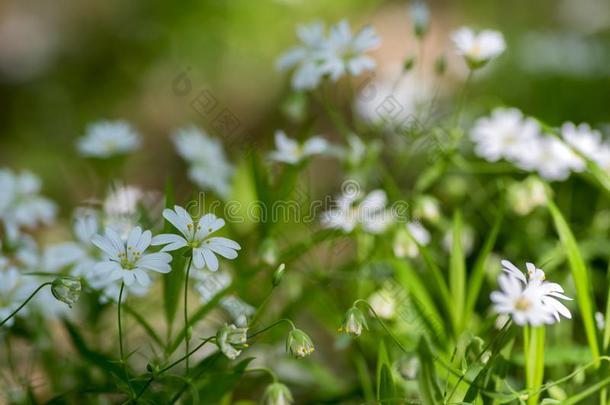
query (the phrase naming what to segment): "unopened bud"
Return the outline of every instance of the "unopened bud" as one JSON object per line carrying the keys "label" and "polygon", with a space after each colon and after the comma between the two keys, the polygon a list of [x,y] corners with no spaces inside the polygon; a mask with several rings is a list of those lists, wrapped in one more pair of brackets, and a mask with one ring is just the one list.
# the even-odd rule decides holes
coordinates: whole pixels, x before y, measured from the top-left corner
{"label": "unopened bud", "polygon": [[280,284],[284,274],[285,270],[285,264],[281,263],[278,267],[274,273],[272,281],[274,287],[278,286]]}
{"label": "unopened bud", "polygon": [[78,301],[80,295],[81,289],[81,283],[78,278],[66,276],[61,277],[57,278],[52,282],[51,289],[53,296],[58,300],[65,303],[70,307],[76,302]]}

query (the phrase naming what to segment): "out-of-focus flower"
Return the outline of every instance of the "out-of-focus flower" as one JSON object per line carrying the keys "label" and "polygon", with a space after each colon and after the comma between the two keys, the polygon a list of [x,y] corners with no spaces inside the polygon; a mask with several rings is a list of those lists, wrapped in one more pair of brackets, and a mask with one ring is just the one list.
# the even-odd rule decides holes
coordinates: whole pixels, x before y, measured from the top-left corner
{"label": "out-of-focus flower", "polygon": [[57,278],[52,282],[51,289],[53,296],[58,300],[65,303],[70,307],[79,300],[81,289],[81,284],[80,279],[72,277],[62,276]]}
{"label": "out-of-focus flower", "polygon": [[507,195],[510,205],[517,214],[524,216],[533,211],[537,207],[546,205],[547,199],[546,188],[543,182],[536,177],[531,176],[521,182],[517,182],[510,185],[507,191]]}
{"label": "out-of-focus flower", "polygon": [[113,228],[123,239],[127,238],[129,232],[138,224],[140,218],[139,205],[144,201],[144,192],[138,187],[116,183],[112,187],[103,203],[103,209],[104,213],[103,218],[103,222],[104,226]]}
{"label": "out-of-focus flower", "polygon": [[211,190],[223,198],[227,198],[230,192],[231,186],[231,179],[234,172],[233,166],[228,162],[221,142],[195,127],[190,127],[177,130],[172,137],[178,154],[189,163],[189,178],[200,187],[206,190]]}
{"label": "out-of-focus flower", "polygon": [[475,144],[475,152],[480,156],[489,161],[494,162],[503,158],[518,163],[523,159],[524,155],[528,154],[532,144],[535,142],[540,135],[540,128],[537,122],[533,119],[524,117],[520,110],[513,108],[496,108],[489,117],[484,117],[477,120],[470,133],[471,137]]}
{"label": "out-of-focus flower", "polygon": [[224,325],[217,333],[216,338],[216,342],[222,353],[228,358],[233,360],[239,356],[244,348],[248,348],[247,339],[247,328],[241,328],[234,325]]}
{"label": "out-of-focus flower", "polygon": [[572,300],[563,294],[565,290],[558,284],[545,281],[545,272],[531,263],[526,263],[528,277],[509,261],[503,259],[502,263],[504,274],[500,275],[498,280],[501,290],[492,292],[491,297],[496,311],[501,314],[509,314],[517,325],[529,324],[535,326],[560,322],[560,315],[571,319],[571,312],[557,299]]}
{"label": "out-of-focus flower", "polygon": [[248,325],[248,318],[252,316],[256,311],[256,309],[237,296],[231,295],[232,296],[223,297],[220,301],[220,305],[231,317],[236,325],[244,327]]}
{"label": "out-of-focus flower", "polygon": [[502,33],[491,30],[484,30],[477,33],[469,27],[463,27],[453,32],[451,37],[453,41],[458,53],[463,56],[471,69],[476,69],[483,66],[492,59],[498,56],[505,50],[506,46]]}
{"label": "out-of-focus flower", "polygon": [[440,219],[441,213],[440,209],[440,205],[437,199],[433,197],[424,195],[418,198],[415,202],[414,214],[416,218],[424,219],[432,223],[436,222]]}
{"label": "out-of-focus flower", "polygon": [[333,153],[334,149],[325,139],[318,136],[311,137],[302,144],[293,139],[288,138],[283,131],[276,131],[275,136],[275,143],[277,149],[269,154],[269,158],[272,160],[289,164],[297,164],[309,157],[316,155],[329,154]]}
{"label": "out-of-focus flower", "polygon": [[411,3],[409,10],[411,19],[414,29],[415,35],[419,38],[423,37],[426,33],[428,29],[430,20],[430,11],[426,2],[420,0],[416,0]]}
{"label": "out-of-focus flower", "polygon": [[286,342],[286,351],[294,357],[299,358],[303,358],[309,355],[315,351],[315,348],[313,343],[309,336],[306,333],[299,329],[294,329],[289,332]]}
{"label": "out-of-focus flower", "polygon": [[267,387],[264,394],[263,399],[263,405],[290,405],[294,402],[293,397],[290,391],[287,386],[283,384],[278,382],[274,382]]}
{"label": "out-of-focus flower", "polygon": [[85,157],[107,158],[132,152],[138,149],[141,143],[141,136],[125,121],[119,120],[117,121],[100,121],[90,124],[87,128],[85,136],[79,139],[77,144],[79,152]]}
{"label": "out-of-focus flower", "polygon": [[228,259],[235,259],[238,255],[236,251],[242,249],[238,243],[230,239],[223,237],[210,237],[210,235],[220,229],[225,225],[225,221],[210,213],[203,216],[196,223],[189,213],[183,208],[179,206],[174,206],[174,210],[166,209],[163,212],[163,217],[175,227],[182,235],[170,234],[163,234],[155,236],[152,242],[153,245],[165,245],[162,250],[164,252],[176,250],[187,246],[192,252],[192,259],[196,268],[200,269],[206,267],[212,271],[218,270],[218,263],[217,254]]}
{"label": "out-of-focus flower", "polygon": [[392,319],[396,316],[397,306],[396,300],[393,294],[389,290],[383,289],[374,293],[369,297],[368,302],[379,317],[385,319]]}
{"label": "out-of-focus flower", "polygon": [[340,332],[344,332],[351,335],[356,337],[361,335],[363,329],[369,329],[364,315],[361,310],[354,306],[352,306],[346,313],[343,320],[341,327],[339,329]]}
{"label": "out-of-focus flower", "polygon": [[[5,319],[22,304],[24,300],[29,296],[30,290],[28,284],[17,268],[11,265],[6,257],[0,256],[0,321]],[[17,314],[23,317],[27,312],[27,308],[25,308]],[[11,326],[14,322],[14,317],[7,321],[6,325]]]}
{"label": "out-of-focus flower", "polygon": [[55,204],[40,195],[41,184],[39,178],[30,172],[24,171],[20,173],[15,173],[9,169],[0,169],[0,220],[4,224],[7,240],[16,240],[19,236],[20,228],[24,227],[28,228],[32,228],[41,223],[48,224],[54,220],[57,210]]}
{"label": "out-of-focus flower", "polygon": [[431,237],[429,232],[420,222],[411,222],[406,225],[405,229],[399,229],[395,235],[393,247],[394,253],[397,257],[409,257],[413,258],[418,256],[419,252],[419,248],[418,245],[426,246],[430,241]]}
{"label": "out-of-focus flower", "polygon": [[380,42],[379,38],[371,27],[366,27],[356,34],[353,34],[347,21],[343,20],[331,28],[330,32],[327,37],[323,23],[318,22],[297,28],[297,34],[303,45],[292,48],[278,60],[277,65],[278,69],[285,70],[296,67],[292,80],[292,87],[299,90],[310,89],[317,87],[323,76],[328,75],[335,81],[347,74],[356,76],[375,67],[375,62],[363,53],[378,46]]}
{"label": "out-of-focus flower", "polygon": [[364,197],[361,190],[346,190],[336,201],[336,208],[327,211],[322,213],[321,222],[323,226],[329,228],[340,229],[348,233],[353,231],[359,224],[365,232],[375,234],[382,233],[393,222],[392,213],[386,210],[387,198],[384,190],[374,190]]}
{"label": "out-of-focus flower", "polygon": [[599,311],[595,313],[595,317],[596,325],[599,330],[603,330],[605,326],[605,319],[604,315],[600,312]]}
{"label": "out-of-focus flower", "polygon": [[[473,229],[467,225],[462,226],[461,239],[462,248],[465,255],[470,255],[474,247],[474,239],[475,235]],[[445,234],[443,240],[443,247],[446,252],[451,252],[453,247],[453,230],[449,229]]]}
{"label": "out-of-focus flower", "polygon": [[582,171],[584,167],[582,159],[578,156],[565,144],[560,140],[553,136],[549,135],[543,135],[530,145],[529,151],[519,160],[519,166],[527,170],[534,170],[538,172],[540,176],[547,180],[555,181],[559,181],[567,179],[572,171]]}
{"label": "out-of-focus flower", "polygon": [[139,226],[132,229],[128,236],[127,240],[123,240],[116,231],[111,228],[107,227],[104,236],[97,234],[92,237],[91,242],[105,253],[105,259],[95,264],[94,270],[109,281],[122,280],[128,286],[137,283],[144,287],[150,286],[151,280],[146,271],[162,273],[167,273],[171,271],[170,263],[173,258],[166,252],[146,253],[151,243],[152,236],[150,231],[143,231]]}
{"label": "out-of-focus flower", "polygon": [[343,76],[347,74],[353,76],[357,76],[368,70],[373,70],[376,65],[374,60],[364,54],[364,53],[377,47],[382,42],[375,32],[372,27],[368,26],[364,28],[354,36],[351,31],[349,24],[346,20],[342,20],[338,24],[331,28],[324,59],[321,66],[323,73],[329,74],[332,80],[336,81]]}

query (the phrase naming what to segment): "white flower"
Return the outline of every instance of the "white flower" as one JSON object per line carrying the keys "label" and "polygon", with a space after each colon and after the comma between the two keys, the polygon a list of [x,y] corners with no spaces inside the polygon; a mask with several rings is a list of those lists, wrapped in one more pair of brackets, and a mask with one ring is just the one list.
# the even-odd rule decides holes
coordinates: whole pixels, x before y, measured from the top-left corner
{"label": "white flower", "polygon": [[128,235],[127,240],[123,240],[116,231],[107,226],[104,236],[97,234],[92,237],[91,242],[105,253],[105,259],[94,266],[94,271],[105,277],[109,281],[121,280],[128,286],[136,283],[146,287],[152,282],[146,271],[152,271],[162,273],[167,273],[171,271],[170,263],[172,259],[170,255],[164,252],[146,253],[151,243],[152,236],[150,231],[144,231],[139,227],[134,227]]}
{"label": "white flower", "polygon": [[559,322],[561,316],[571,319],[571,312],[557,299],[572,300],[564,295],[564,289],[558,284],[545,281],[545,272],[531,263],[526,263],[528,275],[527,279],[517,267],[507,260],[502,260],[504,274],[500,275],[498,281],[502,291],[493,291],[491,297],[497,312],[503,314],[510,314],[518,325],[528,324],[533,325],[549,324]]}
{"label": "white flower", "polygon": [[8,240],[14,240],[18,238],[20,228],[24,227],[32,228],[40,224],[49,224],[54,220],[57,209],[55,205],[49,200],[39,195],[41,186],[39,178],[30,172],[24,171],[20,173],[15,173],[8,169],[0,169],[0,220],[3,222]]}
{"label": "white flower", "polygon": [[[474,241],[475,235],[473,229],[468,225],[464,225],[460,236],[461,238],[462,249],[467,256],[471,254],[473,250],[474,246]],[[449,229],[445,234],[443,238],[443,247],[446,252],[451,252],[453,248],[453,230]]]}
{"label": "white flower", "polygon": [[371,192],[363,198],[360,190],[352,192],[344,192],[336,201],[336,208],[327,211],[322,214],[321,221],[323,226],[329,228],[340,229],[346,232],[352,232],[359,224],[367,232],[374,234],[382,233],[393,220],[391,213],[386,209],[387,199],[385,192],[382,190],[375,190]]}
{"label": "white flower", "polygon": [[476,144],[475,151],[478,155],[489,161],[494,162],[503,158],[515,162],[520,162],[524,155],[528,154],[532,143],[539,137],[540,128],[536,121],[529,118],[525,118],[520,110],[513,108],[496,108],[489,117],[484,117],[477,120],[470,134],[473,141]]}
{"label": "white flower", "polygon": [[419,249],[418,245],[427,246],[431,239],[431,236],[428,230],[419,222],[411,222],[406,224],[406,229],[399,229],[394,239],[393,248],[395,256],[400,257],[409,257],[413,258],[417,257],[419,253]]}
{"label": "white flower", "polygon": [[297,164],[309,157],[316,155],[333,153],[333,149],[329,143],[321,137],[315,136],[307,140],[302,144],[300,144],[295,140],[288,138],[284,132],[278,129],[275,134],[275,143],[277,149],[269,154],[269,158],[272,160],[289,164]]}
{"label": "white flower", "polygon": [[347,21],[343,20],[331,28],[330,34],[326,37],[325,26],[319,22],[304,26],[297,27],[297,34],[303,45],[292,48],[277,61],[277,69],[284,70],[296,67],[292,80],[292,87],[299,90],[316,88],[324,75],[328,75],[335,81],[346,74],[356,76],[375,67],[375,62],[369,57],[364,55],[365,52],[378,46],[380,42],[379,38],[371,27],[366,27],[354,36]]}
{"label": "white flower", "polygon": [[581,171],[585,168],[582,159],[578,156],[565,144],[560,140],[553,136],[549,135],[543,135],[529,145],[529,149],[520,159],[517,165],[526,170],[532,170],[537,171],[540,176],[547,180],[564,180],[568,178],[572,170],[577,171]]}
{"label": "white flower", "polygon": [[140,218],[139,205],[143,203],[145,194],[141,189],[133,186],[117,183],[112,186],[109,193],[103,203],[104,219],[104,226],[113,228],[123,239],[127,238],[128,234],[137,224]]}
{"label": "white flower", "polygon": [[178,154],[190,164],[189,171],[189,178],[199,186],[204,189],[213,191],[223,198],[228,197],[230,190],[231,184],[230,184],[234,169],[227,159],[221,142],[217,139],[213,139],[204,132],[195,127],[191,127],[177,130],[172,137]]}
{"label": "white flower", "polygon": [[253,306],[250,305],[240,298],[234,295],[222,298],[220,302],[221,307],[229,314],[234,321],[236,325],[241,326],[246,326],[248,323],[248,318],[255,314],[256,310]]}
{"label": "white flower", "polygon": [[561,133],[564,140],[571,146],[583,154],[593,159],[595,155],[599,150],[602,145],[602,137],[600,132],[592,129],[588,124],[584,123],[577,126],[570,122],[562,124]]}
{"label": "white flower", "polygon": [[430,196],[421,196],[416,200],[415,209],[414,213],[416,217],[420,217],[434,223],[440,219],[441,213],[439,201],[435,198]]}
{"label": "white flower", "polygon": [[546,189],[544,183],[534,176],[530,176],[523,181],[514,183],[508,187],[507,194],[510,205],[517,214],[522,215],[526,215],[533,211],[537,207],[546,205],[547,200]]}
{"label": "white flower", "polygon": [[163,234],[155,236],[152,242],[153,245],[165,245],[162,250],[163,252],[176,250],[187,246],[192,252],[192,261],[196,268],[201,269],[205,267],[215,272],[218,268],[218,261],[216,254],[229,259],[234,259],[238,256],[237,251],[241,249],[240,245],[236,242],[230,239],[223,237],[210,237],[211,234],[223,227],[225,223],[223,219],[218,218],[213,214],[209,213],[200,218],[196,223],[187,211],[183,207],[175,206],[174,210],[166,209],[163,212],[163,217],[175,227],[183,236],[172,234]]}
{"label": "white flower", "polygon": [[352,34],[349,24],[346,20],[342,20],[338,24],[331,28],[330,34],[328,40],[327,54],[322,65],[322,71],[330,75],[332,80],[336,81],[346,74],[357,76],[368,70],[373,70],[376,65],[374,60],[364,54],[365,52],[375,48],[381,43],[380,39],[375,32],[372,27],[368,26],[355,35]]}
{"label": "white flower", "polygon": [[[18,269],[11,265],[6,257],[0,256],[0,321],[5,319],[23,303],[31,291],[28,285],[24,280]],[[18,313],[18,317],[27,313],[27,307]],[[14,322],[14,317],[7,321],[7,326],[11,326]]]}
{"label": "white flower", "polygon": [[226,325],[219,329],[216,336],[216,342],[222,353],[228,358],[232,360],[238,357],[241,353],[243,349],[248,347],[247,340],[247,328],[236,327],[235,325]]}
{"label": "white flower", "polygon": [[470,28],[466,27],[462,27],[452,33],[451,37],[453,41],[458,53],[464,57],[471,69],[475,69],[484,65],[489,61],[499,55],[505,50],[506,46],[502,33],[491,30],[486,30],[476,33]]}
{"label": "white flower", "polygon": [[603,330],[605,326],[605,319],[604,314],[603,314],[599,311],[595,313],[595,319],[597,327],[599,330]]}
{"label": "white flower", "polygon": [[298,90],[316,88],[324,74],[321,68],[321,63],[324,50],[326,46],[325,27],[321,22],[315,22],[308,25],[302,25],[297,27],[297,35],[303,44],[293,48],[280,57],[277,63],[278,70],[287,70],[296,67],[295,71],[292,78],[292,87]]}
{"label": "white flower", "polygon": [[132,152],[140,147],[141,141],[141,136],[131,128],[131,126],[125,121],[120,120],[118,121],[101,121],[90,124],[87,128],[86,135],[78,140],[78,149],[83,156],[101,158],[108,158],[113,156]]}

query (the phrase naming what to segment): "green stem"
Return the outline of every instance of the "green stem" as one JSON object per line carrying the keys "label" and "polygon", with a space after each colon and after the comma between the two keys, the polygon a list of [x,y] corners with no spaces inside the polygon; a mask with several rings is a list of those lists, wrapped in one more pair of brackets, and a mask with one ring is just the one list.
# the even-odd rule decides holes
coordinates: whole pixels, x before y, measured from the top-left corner
{"label": "green stem", "polygon": [[285,318],[279,320],[264,328],[248,336],[248,339],[254,338],[256,336],[261,334],[274,327],[283,322],[284,322],[288,323],[294,331],[296,327],[292,321],[289,319]]}
{"label": "green stem", "polygon": [[268,374],[272,379],[273,383],[279,382],[276,374],[271,369],[264,367],[260,367],[258,368],[254,368],[245,370],[245,372],[250,372],[248,373],[256,372],[260,372]]}
{"label": "green stem", "polygon": [[[188,354],[189,352],[189,345],[190,337],[191,333],[189,329],[188,312],[188,289],[189,279],[192,261],[192,252],[187,263],[187,267],[184,288],[184,316],[185,332],[184,336],[185,342],[185,353]],[[187,355],[185,365],[187,375],[188,375],[189,369],[189,361]]]}
{"label": "green stem", "polygon": [[192,355],[211,340],[215,338],[214,336],[210,337],[204,339],[199,345],[190,352],[186,353],[185,355],[159,371],[149,378],[144,386],[140,391],[135,398],[136,402],[144,393],[152,383],[154,379],[177,365],[183,361],[187,360]]}
{"label": "green stem", "polygon": [[7,317],[0,322],[0,327],[1,327],[6,323],[22,309],[30,300],[34,298],[35,295],[43,288],[48,285],[52,285],[52,282],[46,282],[42,284],[18,307]]}
{"label": "green stem", "polygon": [[539,391],[543,381],[544,371],[544,348],[545,330],[544,326],[537,326],[539,327],[524,328],[524,333],[529,335],[525,355],[526,377],[526,386],[529,396],[527,401],[528,405],[537,405],[540,394]]}
{"label": "green stem", "polygon": [[121,316],[122,301],[124,289],[124,282],[121,282],[121,285],[119,294],[117,308],[118,306],[117,315],[119,338],[120,360],[122,365],[127,383],[129,387],[132,398],[135,394],[135,393],[131,384],[130,378],[128,373],[127,366],[124,354],[123,336]]}
{"label": "green stem", "polygon": [[366,305],[367,307],[375,317],[385,331],[390,337],[394,342],[404,353],[409,354],[407,350],[393,334],[386,325],[369,303],[363,299],[359,299],[354,302],[353,306],[356,307],[360,303]]}

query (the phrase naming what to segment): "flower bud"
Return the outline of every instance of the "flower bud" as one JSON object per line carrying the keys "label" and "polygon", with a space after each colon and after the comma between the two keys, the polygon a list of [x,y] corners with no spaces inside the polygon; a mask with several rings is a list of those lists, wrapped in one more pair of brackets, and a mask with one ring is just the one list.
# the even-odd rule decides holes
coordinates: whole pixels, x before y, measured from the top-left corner
{"label": "flower bud", "polygon": [[53,296],[58,300],[65,303],[70,307],[78,300],[80,295],[81,289],[81,281],[77,278],[66,276],[62,276],[57,278],[52,282],[51,289]]}
{"label": "flower bud", "polygon": [[263,405],[291,405],[294,401],[291,393],[287,386],[279,382],[275,382],[270,384],[265,391],[263,398]]}
{"label": "flower bud", "polygon": [[421,1],[414,1],[410,7],[410,14],[415,33],[418,38],[422,38],[427,31],[429,26],[430,14],[429,9],[425,2]]}
{"label": "flower bud", "polygon": [[242,349],[247,348],[247,328],[241,328],[234,325],[225,325],[217,332],[216,339],[217,344],[223,354],[230,359],[234,359],[241,354]]}
{"label": "flower bud", "polygon": [[307,356],[311,354],[315,349],[312,341],[307,334],[299,329],[293,329],[289,334],[286,343],[286,350],[294,357],[298,358],[302,358]]}
{"label": "flower bud", "polygon": [[280,283],[282,279],[283,275],[285,271],[285,264],[281,263],[278,267],[274,273],[272,282],[274,287],[278,286]]}
{"label": "flower bud", "polygon": [[339,329],[340,332],[344,332],[356,337],[361,335],[363,328],[368,330],[368,326],[364,314],[357,307],[353,306],[346,313],[342,325]]}

